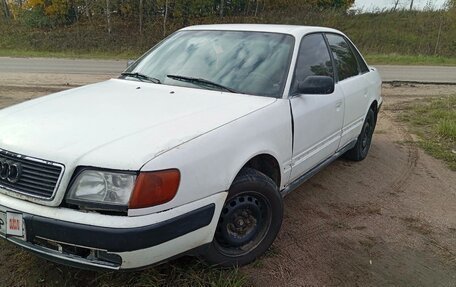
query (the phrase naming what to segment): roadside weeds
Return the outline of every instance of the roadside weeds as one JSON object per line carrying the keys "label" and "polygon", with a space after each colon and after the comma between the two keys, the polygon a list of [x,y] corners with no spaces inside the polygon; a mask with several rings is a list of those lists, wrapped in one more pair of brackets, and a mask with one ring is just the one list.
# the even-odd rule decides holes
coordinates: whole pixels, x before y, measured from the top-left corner
{"label": "roadside weeds", "polygon": [[416,134],[419,138],[418,143],[420,147],[433,156],[446,162],[450,169],[456,171],[456,95],[449,95],[447,96],[430,99],[426,99],[409,102],[405,102],[394,108],[395,110],[400,109],[401,113],[398,117],[401,121],[405,122],[410,129],[412,133]]}

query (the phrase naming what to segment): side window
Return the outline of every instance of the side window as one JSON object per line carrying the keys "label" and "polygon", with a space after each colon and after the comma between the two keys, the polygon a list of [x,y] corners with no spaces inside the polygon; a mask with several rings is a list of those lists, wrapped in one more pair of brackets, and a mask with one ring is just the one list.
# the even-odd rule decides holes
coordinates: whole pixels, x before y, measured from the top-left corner
{"label": "side window", "polygon": [[358,68],[358,64],[356,58],[348,44],[342,36],[334,34],[326,34],[329,44],[335,60],[339,78],[339,81],[341,81],[359,74]]}
{"label": "side window", "polygon": [[293,83],[292,87],[292,91],[295,91],[300,81],[304,81],[308,76],[328,76],[333,77],[334,74],[331,60],[328,48],[322,34],[313,34],[306,36],[302,39],[297,61]]}
{"label": "side window", "polygon": [[366,63],[363,59],[362,57],[355,47],[351,42],[346,40],[346,42],[348,42],[352,50],[356,57],[357,61],[359,65],[360,70],[362,74],[369,72],[369,69]]}

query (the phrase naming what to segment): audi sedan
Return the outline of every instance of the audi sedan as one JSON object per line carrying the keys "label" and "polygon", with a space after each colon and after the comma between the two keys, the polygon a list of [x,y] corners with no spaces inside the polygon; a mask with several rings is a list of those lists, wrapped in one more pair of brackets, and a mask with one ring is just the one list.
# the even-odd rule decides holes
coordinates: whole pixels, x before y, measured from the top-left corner
{"label": "audi sedan", "polygon": [[368,65],[351,40],[339,30],[318,27],[268,25],[210,25],[188,27],[176,32],[146,53],[117,78],[35,99],[0,110],[0,237],[50,260],[79,267],[118,270],[144,267],[184,254],[199,256],[211,264],[233,266],[248,264],[260,256],[270,247],[281,227],[283,215],[283,197],[340,156],[359,162],[367,157],[381,104],[381,80],[376,69]]}

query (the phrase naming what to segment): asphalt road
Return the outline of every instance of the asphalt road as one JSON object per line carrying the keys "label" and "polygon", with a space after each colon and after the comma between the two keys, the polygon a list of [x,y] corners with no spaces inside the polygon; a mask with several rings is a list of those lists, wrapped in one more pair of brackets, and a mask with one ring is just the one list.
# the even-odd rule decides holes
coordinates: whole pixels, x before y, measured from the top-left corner
{"label": "asphalt road", "polygon": [[123,60],[115,61],[117,60],[81,60],[49,58],[18,58],[0,57],[0,73],[8,72],[9,73],[36,73],[59,74],[88,74],[95,75],[118,74],[126,68],[127,61]]}
{"label": "asphalt road", "polygon": [[392,66],[380,65],[376,66],[379,70],[381,74],[384,81],[410,81],[414,82],[437,83],[456,83],[456,67],[440,66]]}
{"label": "asphalt road", "polygon": [[[35,73],[58,74],[77,74],[100,75],[117,75],[125,69],[127,61],[123,60],[79,60],[46,58],[12,58],[0,57],[0,73]],[[387,82],[396,81],[426,82],[427,83],[456,83],[456,67],[438,66],[403,66],[379,65],[377,66],[382,76],[383,80]]]}

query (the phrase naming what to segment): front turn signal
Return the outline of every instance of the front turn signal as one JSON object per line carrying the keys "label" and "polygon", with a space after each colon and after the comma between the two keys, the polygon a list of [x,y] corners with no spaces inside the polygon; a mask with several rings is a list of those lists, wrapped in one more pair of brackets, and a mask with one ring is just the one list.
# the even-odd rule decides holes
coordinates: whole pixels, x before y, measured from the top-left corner
{"label": "front turn signal", "polygon": [[172,169],[170,170],[147,172],[142,172],[138,175],[134,189],[130,198],[129,209],[136,209],[149,207],[162,204],[170,201],[176,196],[180,181],[180,172],[176,169]]}

